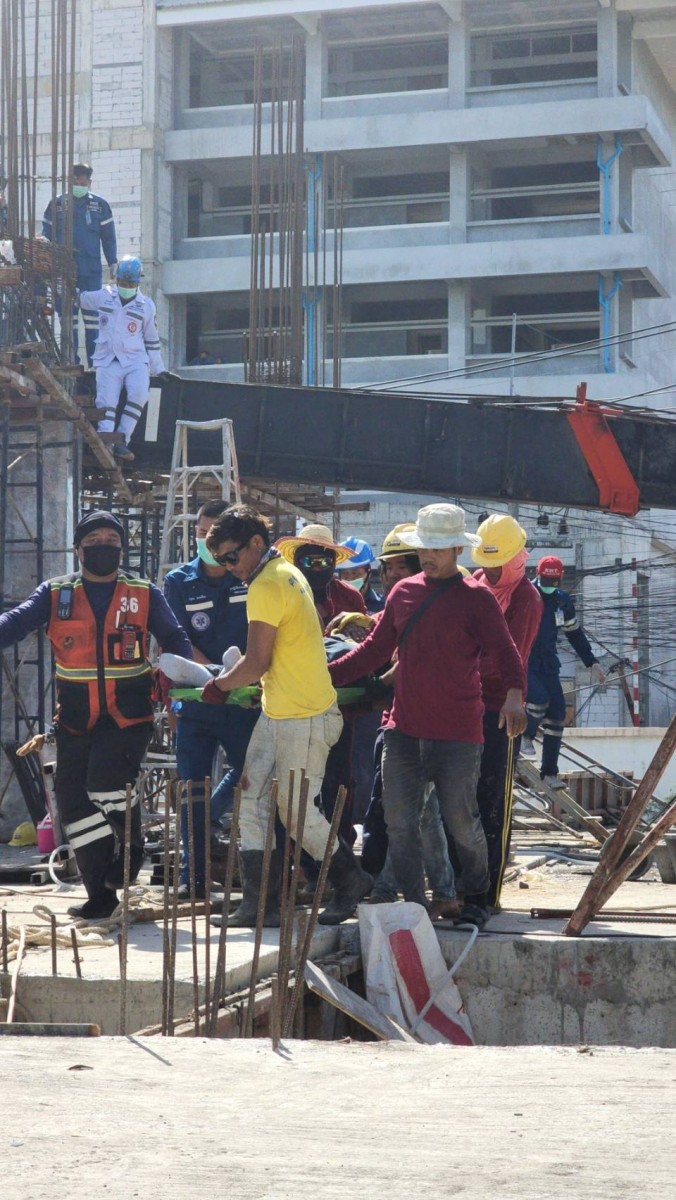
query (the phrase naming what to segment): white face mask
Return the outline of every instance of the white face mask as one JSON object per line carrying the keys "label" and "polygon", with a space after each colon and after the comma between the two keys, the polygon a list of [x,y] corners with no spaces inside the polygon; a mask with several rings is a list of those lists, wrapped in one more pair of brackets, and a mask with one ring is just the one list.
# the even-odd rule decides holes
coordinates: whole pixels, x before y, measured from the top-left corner
{"label": "white face mask", "polygon": [[[343,578],[342,582],[346,584],[350,587],[356,590],[361,591],[366,583],[366,577],[359,577],[359,578],[348,580]],[[340,578],[340,575],[337,576]]]}

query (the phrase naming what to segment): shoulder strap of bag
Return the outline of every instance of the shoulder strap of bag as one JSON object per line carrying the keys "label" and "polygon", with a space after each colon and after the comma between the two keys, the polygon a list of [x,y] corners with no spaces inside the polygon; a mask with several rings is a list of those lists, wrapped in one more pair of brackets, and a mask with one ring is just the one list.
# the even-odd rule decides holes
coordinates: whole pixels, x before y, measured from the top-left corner
{"label": "shoulder strap of bag", "polygon": [[399,652],[415,626],[424,614],[440,595],[442,595],[455,580],[455,575],[450,578],[443,581],[433,592],[428,595],[419,607],[412,615],[409,619],[400,636],[397,646]]}

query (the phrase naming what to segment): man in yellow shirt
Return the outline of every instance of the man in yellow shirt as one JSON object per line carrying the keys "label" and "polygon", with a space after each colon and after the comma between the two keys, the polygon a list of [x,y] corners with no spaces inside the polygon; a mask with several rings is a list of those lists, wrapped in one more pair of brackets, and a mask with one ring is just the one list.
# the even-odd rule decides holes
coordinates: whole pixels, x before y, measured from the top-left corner
{"label": "man in yellow shirt", "polygon": [[[244,900],[228,924],[243,926],[255,925],[273,777],[279,781],[279,816],[287,824],[289,770],[304,771],[310,782],[309,799],[319,794],[330,747],[338,740],[343,724],[328,671],[322,631],[309,585],[300,571],[269,545],[269,523],[249,505],[233,505],[214,522],[205,541],[214,558],[248,586],[247,603],[248,632],[246,654],[237,664],[203,689],[202,700],[223,704],[230,690],[262,681],[262,712],[250,741],[241,780],[242,788],[240,865]],[[318,919],[322,924],[337,924],[348,918],[372,885],[372,877],[362,870],[345,842],[337,840],[328,874],[333,887],[333,900]],[[312,802],[308,804],[303,834],[303,847],[315,860],[323,858],[329,832],[328,821]],[[279,866],[275,851],[266,906],[266,925],[279,925],[278,892]],[[291,835],[296,836],[295,813],[292,818]]]}

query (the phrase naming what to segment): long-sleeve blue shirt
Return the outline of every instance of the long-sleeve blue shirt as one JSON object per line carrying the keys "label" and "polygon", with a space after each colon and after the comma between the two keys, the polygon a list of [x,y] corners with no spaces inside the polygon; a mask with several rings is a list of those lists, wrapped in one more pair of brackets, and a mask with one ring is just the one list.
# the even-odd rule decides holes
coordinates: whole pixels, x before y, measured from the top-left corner
{"label": "long-sleeve blue shirt", "polygon": [[48,204],[43,217],[43,236],[54,242],[63,243],[65,208],[67,204],[73,204],[73,252],[76,260],[78,287],[100,287],[102,278],[101,257],[102,249],[108,266],[117,261],[116,235],[113,215],[109,203],[102,197],[89,191],[85,197],[75,198],[70,194],[56,197],[56,214],[53,213],[52,200]]}
{"label": "long-sleeve blue shirt", "polygon": [[[45,581],[21,604],[0,616],[0,651],[7,648],[48,623],[51,612],[51,598],[49,581]],[[151,583],[150,596],[148,630],[157,640],[162,649],[189,659],[193,658],[191,643],[159,589]],[[105,615],[116,585],[115,581],[101,582],[83,580],[84,590],[91,607],[94,618]]]}
{"label": "long-sleeve blue shirt", "polygon": [[580,626],[573,600],[569,593],[558,588],[552,593],[543,593],[536,583],[536,588],[543,600],[543,612],[539,630],[531,650],[528,670],[537,673],[558,673],[561,665],[557,652],[557,641],[559,629],[563,632],[572,648],[586,666],[590,667],[597,661],[585,632]]}

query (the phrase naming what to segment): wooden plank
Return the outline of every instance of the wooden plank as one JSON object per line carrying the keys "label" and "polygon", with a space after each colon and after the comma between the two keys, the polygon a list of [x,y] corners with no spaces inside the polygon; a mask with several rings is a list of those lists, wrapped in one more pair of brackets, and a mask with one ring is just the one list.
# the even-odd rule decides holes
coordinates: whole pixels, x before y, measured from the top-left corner
{"label": "wooden plank", "polygon": [[21,266],[15,265],[9,266],[0,266],[0,288],[18,286],[22,281],[23,276]]}
{"label": "wooden plank", "polygon": [[565,789],[553,789],[542,780],[536,766],[520,757],[516,766],[516,776],[522,778],[524,782],[532,790],[564,808],[601,844],[605,843],[611,833],[597,819],[589,817],[588,813],[569,795]]}
{"label": "wooden plank", "polygon": [[32,356],[25,359],[26,370],[53,398],[66,416],[70,419],[82,434],[84,440],[92,451],[99,465],[108,473],[112,475],[116,491],[120,499],[130,502],[133,495],[119,467],[96,431],[83,415],[79,406],[64,389],[47,368],[38,358]]}
{"label": "wooden plank", "polygon": [[98,1037],[101,1033],[100,1026],[95,1024],[61,1023],[16,1022],[11,1024],[5,1023],[0,1023],[0,1036],[37,1036],[60,1037]]}
{"label": "wooden plank", "polygon": [[23,396],[31,396],[38,397],[38,392],[32,380],[7,366],[0,366],[0,380],[10,385]]}
{"label": "wooden plank", "polygon": [[[641,859],[638,855],[638,848],[621,864],[622,856],[639,821],[676,749],[676,718],[675,714],[631,800],[625,810],[610,842],[601,856],[597,867],[574,913],[563,931],[566,936],[578,936],[589,922]],[[666,811],[644,839],[641,847],[646,853],[673,822],[670,810]]]}

